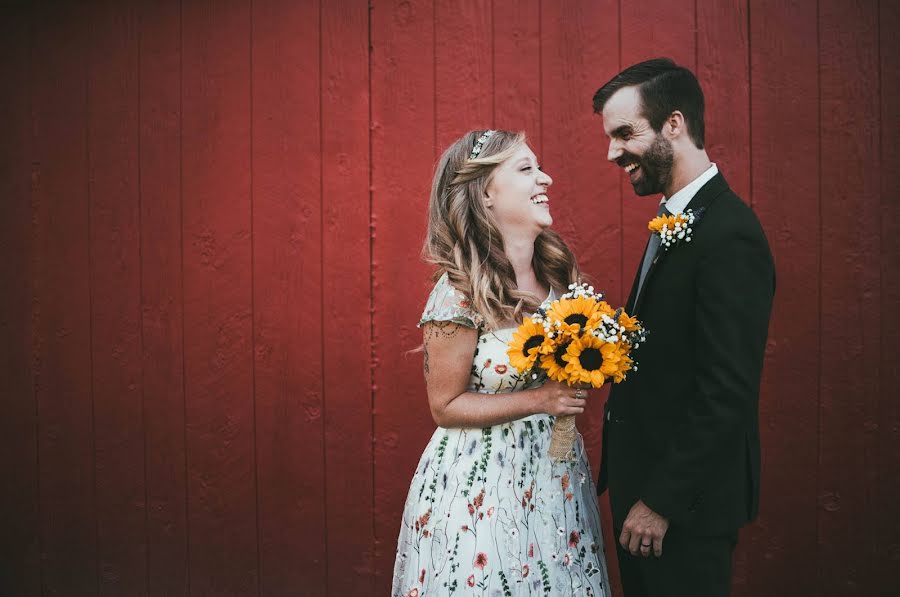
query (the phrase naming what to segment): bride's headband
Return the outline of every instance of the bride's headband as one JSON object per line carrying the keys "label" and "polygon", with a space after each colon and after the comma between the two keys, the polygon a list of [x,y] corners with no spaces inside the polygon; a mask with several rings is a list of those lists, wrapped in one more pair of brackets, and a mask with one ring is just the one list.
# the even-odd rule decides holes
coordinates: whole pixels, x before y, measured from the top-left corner
{"label": "bride's headband", "polygon": [[475,144],[471,152],[469,159],[475,159],[479,155],[483,148],[483,146],[491,136],[493,136],[496,131],[494,130],[486,130],[478,139]]}

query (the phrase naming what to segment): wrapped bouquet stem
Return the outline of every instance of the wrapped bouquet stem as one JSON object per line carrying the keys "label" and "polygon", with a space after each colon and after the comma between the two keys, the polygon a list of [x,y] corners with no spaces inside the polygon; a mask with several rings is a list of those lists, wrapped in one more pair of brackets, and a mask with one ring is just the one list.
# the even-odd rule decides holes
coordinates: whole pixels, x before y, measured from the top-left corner
{"label": "wrapped bouquet stem", "polygon": [[548,455],[553,459],[557,461],[573,461],[576,457],[574,446],[577,436],[576,419],[576,415],[563,415],[556,418],[551,435],[551,440],[548,451]]}
{"label": "wrapped bouquet stem", "polygon": [[[552,380],[572,386],[599,388],[606,383],[620,383],[625,380],[628,372],[637,369],[630,353],[646,340],[647,333],[639,322],[621,309],[613,309],[593,287],[583,284],[571,284],[568,292],[558,299],[543,305],[532,317],[525,319],[514,334],[508,349],[509,362],[521,373],[542,374]],[[575,456],[573,449],[577,434],[574,416],[560,416],[555,420],[548,456],[558,461],[572,460]]]}

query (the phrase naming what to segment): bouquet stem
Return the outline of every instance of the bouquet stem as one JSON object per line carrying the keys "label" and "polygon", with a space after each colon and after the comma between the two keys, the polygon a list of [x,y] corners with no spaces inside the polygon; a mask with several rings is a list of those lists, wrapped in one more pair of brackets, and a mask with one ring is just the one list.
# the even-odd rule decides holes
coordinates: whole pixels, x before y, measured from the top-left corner
{"label": "bouquet stem", "polygon": [[549,456],[554,460],[558,462],[564,461],[569,462],[574,461],[576,456],[573,448],[577,434],[575,422],[575,415],[567,415],[557,417],[553,427],[549,449]]}

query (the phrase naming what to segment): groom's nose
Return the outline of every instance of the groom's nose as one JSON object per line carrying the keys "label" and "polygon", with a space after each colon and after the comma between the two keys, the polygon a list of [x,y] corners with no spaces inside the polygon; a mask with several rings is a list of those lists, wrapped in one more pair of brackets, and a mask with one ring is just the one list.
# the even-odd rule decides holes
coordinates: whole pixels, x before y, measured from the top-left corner
{"label": "groom's nose", "polygon": [[623,154],[623,150],[621,146],[621,141],[615,139],[611,139],[609,144],[607,158],[609,162],[614,162]]}

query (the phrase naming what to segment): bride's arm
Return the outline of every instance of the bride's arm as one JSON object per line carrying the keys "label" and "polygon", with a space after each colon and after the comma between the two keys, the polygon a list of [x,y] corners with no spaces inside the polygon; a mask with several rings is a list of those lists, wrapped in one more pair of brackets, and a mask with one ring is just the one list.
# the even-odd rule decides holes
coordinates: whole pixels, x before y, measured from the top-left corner
{"label": "bride's arm", "polygon": [[585,400],[575,398],[575,389],[556,382],[549,381],[540,388],[515,392],[486,395],[467,391],[478,334],[477,330],[448,321],[431,321],[423,325],[424,347],[424,371],[430,408],[435,423],[443,428],[487,427],[512,421],[538,413],[545,413],[556,416],[580,414],[584,409]]}

